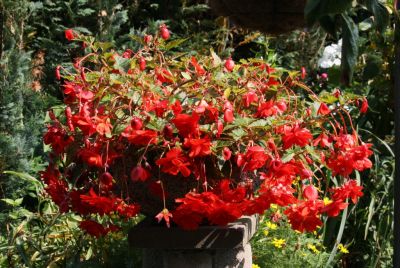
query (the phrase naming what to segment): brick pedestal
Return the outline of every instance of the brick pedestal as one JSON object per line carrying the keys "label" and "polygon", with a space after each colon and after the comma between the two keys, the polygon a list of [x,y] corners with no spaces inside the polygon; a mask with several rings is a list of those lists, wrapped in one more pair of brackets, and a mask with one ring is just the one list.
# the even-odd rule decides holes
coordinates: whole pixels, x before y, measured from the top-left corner
{"label": "brick pedestal", "polygon": [[129,242],[131,247],[143,249],[143,268],[185,268],[189,267],[194,268],[251,268],[252,262],[252,256],[251,247],[249,241],[256,231],[258,220],[256,216],[248,217],[246,216],[233,223],[223,227],[209,226],[203,226],[194,231],[185,231],[178,228],[167,228],[163,226],[154,226],[138,225],[129,232]]}

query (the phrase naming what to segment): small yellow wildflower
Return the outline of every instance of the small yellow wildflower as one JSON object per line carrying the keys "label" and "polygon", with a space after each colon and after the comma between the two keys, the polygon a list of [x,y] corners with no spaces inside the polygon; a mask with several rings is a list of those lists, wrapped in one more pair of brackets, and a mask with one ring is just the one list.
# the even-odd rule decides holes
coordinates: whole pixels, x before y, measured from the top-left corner
{"label": "small yellow wildflower", "polygon": [[285,239],[277,239],[275,237],[271,243],[277,248],[282,248],[282,247],[285,243]]}
{"label": "small yellow wildflower", "polygon": [[315,254],[319,254],[320,252],[316,247],[316,246],[311,244],[307,244],[307,248],[314,252]]}
{"label": "small yellow wildflower", "polygon": [[275,223],[267,222],[266,224],[268,228],[272,230],[276,230],[277,229],[277,225]]}
{"label": "small yellow wildflower", "polygon": [[265,236],[268,236],[269,232],[266,228],[263,232]]}
{"label": "small yellow wildflower", "polygon": [[338,245],[338,249],[339,249],[341,253],[348,254],[349,252],[347,248],[341,243]]}
{"label": "small yellow wildflower", "polygon": [[276,204],[271,204],[270,207],[275,210],[279,208],[278,207]]}
{"label": "small yellow wildflower", "polygon": [[324,197],[323,201],[325,206],[326,206],[332,203],[333,201],[327,197]]}
{"label": "small yellow wildflower", "polygon": [[260,266],[256,264],[252,264],[252,268],[262,268]]}

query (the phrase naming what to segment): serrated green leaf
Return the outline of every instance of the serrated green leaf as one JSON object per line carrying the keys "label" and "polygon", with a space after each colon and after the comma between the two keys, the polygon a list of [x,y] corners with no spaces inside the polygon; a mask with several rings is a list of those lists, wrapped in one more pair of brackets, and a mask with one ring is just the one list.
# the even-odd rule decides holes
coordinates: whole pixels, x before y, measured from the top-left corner
{"label": "serrated green leaf", "polygon": [[248,127],[252,128],[255,127],[267,127],[271,126],[271,121],[267,119],[259,119],[261,120],[257,120],[248,125]]}
{"label": "serrated green leaf", "polygon": [[41,185],[41,182],[34,177],[28,174],[19,172],[11,171],[5,171],[2,173],[6,174],[13,175],[25,180],[33,184],[37,185]]}
{"label": "serrated green leaf", "polygon": [[181,72],[182,77],[183,77],[188,80],[192,79],[191,78],[190,74],[187,72]]}
{"label": "serrated green leaf", "polygon": [[104,52],[108,50],[114,46],[115,45],[111,42],[94,42],[94,47],[98,49],[100,49]]}
{"label": "serrated green leaf", "polygon": [[247,132],[241,128],[239,128],[232,130],[232,132],[230,134],[235,141],[240,140],[243,136],[247,135]]}
{"label": "serrated green leaf", "polygon": [[166,50],[169,50],[178,46],[189,39],[190,38],[185,38],[183,39],[176,39],[167,43],[164,47]]}
{"label": "serrated green leaf", "polygon": [[292,160],[295,154],[294,152],[290,152],[292,153],[288,153],[284,155],[281,159],[282,162],[285,163],[290,162],[288,161]]}
{"label": "serrated green leaf", "polygon": [[88,8],[83,8],[85,9],[80,9],[77,11],[77,15],[82,16],[88,16],[94,14],[96,11],[94,9]]}
{"label": "serrated green leaf", "polygon": [[213,66],[216,67],[221,65],[222,61],[220,57],[211,49],[210,52],[213,59]]}
{"label": "serrated green leaf", "polygon": [[237,117],[233,123],[233,125],[238,126],[243,126],[247,127],[248,126],[253,122],[255,121],[255,119],[247,117],[238,117],[238,119]]}
{"label": "serrated green leaf", "polygon": [[129,59],[117,56],[116,58],[115,56],[115,61],[114,68],[122,72],[123,72],[127,73],[130,68],[131,64],[131,60]]}
{"label": "serrated green leaf", "polygon": [[[331,104],[335,103],[338,99],[335,96],[331,95],[323,95],[325,96],[321,96],[319,99],[325,103],[327,104]],[[318,107],[319,109],[319,104]]]}
{"label": "serrated green leaf", "polygon": [[14,207],[21,205],[23,201],[23,198],[19,198],[14,200],[12,199],[4,198],[6,199],[1,199],[1,200],[10,205]]}

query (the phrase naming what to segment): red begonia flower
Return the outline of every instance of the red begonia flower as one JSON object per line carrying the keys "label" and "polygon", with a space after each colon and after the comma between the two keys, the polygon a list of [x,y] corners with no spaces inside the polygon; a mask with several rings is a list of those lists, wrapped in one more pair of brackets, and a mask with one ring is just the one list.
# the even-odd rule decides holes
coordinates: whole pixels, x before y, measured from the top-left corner
{"label": "red begonia flower", "polygon": [[181,149],[177,148],[174,148],[167,152],[165,157],[157,160],[156,164],[161,166],[163,172],[168,173],[173,175],[177,175],[180,172],[184,177],[188,177],[189,176],[191,172],[189,168],[190,164],[187,157],[183,154]]}

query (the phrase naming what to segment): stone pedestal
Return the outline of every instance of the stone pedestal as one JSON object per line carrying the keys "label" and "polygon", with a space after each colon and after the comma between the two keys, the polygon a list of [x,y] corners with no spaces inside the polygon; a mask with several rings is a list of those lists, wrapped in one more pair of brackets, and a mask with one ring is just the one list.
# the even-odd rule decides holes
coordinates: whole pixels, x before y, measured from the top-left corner
{"label": "stone pedestal", "polygon": [[253,236],[257,229],[258,220],[256,216],[248,217],[241,218],[235,222],[223,227],[213,226],[203,226],[194,231],[185,231],[178,228],[167,228],[163,226],[152,226],[140,225],[130,230],[128,239],[131,247],[143,249],[143,268],[247,268],[251,268],[252,262],[252,254],[249,240]]}

